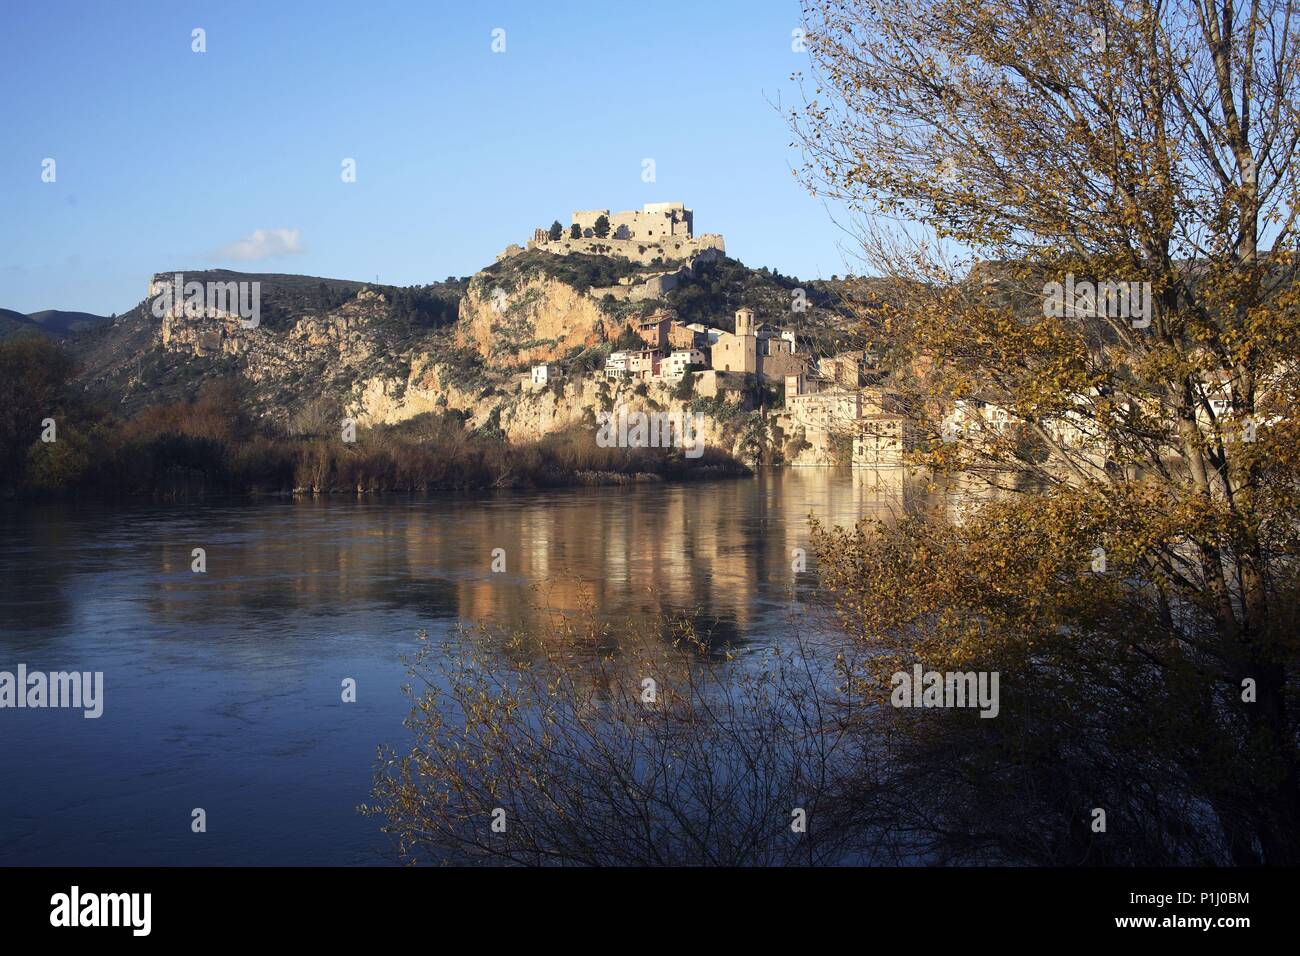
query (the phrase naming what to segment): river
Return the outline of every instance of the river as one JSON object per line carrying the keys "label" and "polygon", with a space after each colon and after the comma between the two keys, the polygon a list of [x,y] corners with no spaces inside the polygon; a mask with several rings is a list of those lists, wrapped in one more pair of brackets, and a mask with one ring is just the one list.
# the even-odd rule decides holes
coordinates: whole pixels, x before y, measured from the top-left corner
{"label": "river", "polygon": [[[896,514],[915,486],[898,471],[786,469],[746,479],[433,499],[402,497],[209,502],[176,504],[4,503],[0,512],[0,670],[103,672],[103,716],[88,720],[79,709],[0,708],[0,865],[385,864],[394,860],[378,821],[355,812],[369,795],[378,744],[401,745],[405,738],[404,656],[413,651],[420,628],[436,640],[461,622],[535,623],[541,608],[575,610],[586,600],[616,629],[639,615],[690,614],[745,653],[782,641],[800,590],[815,587],[815,568],[796,576],[792,550],[808,546],[808,516],[847,526],[863,516]],[[205,810],[206,833],[191,831],[193,809]],[[341,688],[348,677],[356,682],[356,702],[344,702]],[[195,548],[203,548],[206,571],[192,571]]]}

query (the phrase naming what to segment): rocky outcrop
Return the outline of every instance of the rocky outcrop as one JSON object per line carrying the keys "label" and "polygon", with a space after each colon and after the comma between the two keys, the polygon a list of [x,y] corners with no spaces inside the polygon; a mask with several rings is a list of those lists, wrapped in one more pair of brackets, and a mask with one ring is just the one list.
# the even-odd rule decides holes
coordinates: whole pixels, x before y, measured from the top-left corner
{"label": "rocky outcrop", "polygon": [[[616,382],[600,376],[562,380],[558,386],[537,387],[517,379],[509,390],[475,395],[444,382],[445,366],[434,364],[413,370],[409,379],[375,378],[361,384],[347,413],[364,427],[398,424],[424,413],[455,410],[466,414],[467,427],[474,428],[494,422],[509,442],[524,443],[573,428],[595,428],[598,412],[617,410],[690,414],[692,401],[675,397],[672,385],[653,381],[640,390],[632,382]],[[722,449],[739,457],[743,454],[743,428],[734,416],[722,421],[704,412],[699,418],[699,432],[707,446]]]}
{"label": "rocky outcrop", "polygon": [[236,360],[241,374],[251,384],[252,397],[265,417],[284,422],[296,408],[328,392],[344,393],[374,365],[377,343],[375,325],[387,315],[387,302],[382,293],[363,288],[353,299],[325,315],[301,315],[286,329],[272,329],[262,325],[251,327],[238,316],[206,310],[194,316],[174,309],[162,317],[158,343],[164,351],[210,358],[228,357]]}
{"label": "rocky outcrop", "polygon": [[461,304],[456,333],[456,344],[475,349],[490,367],[511,368],[523,363],[541,362],[563,356],[575,347],[595,345],[617,335],[619,330],[601,308],[600,303],[588,293],[546,276],[534,274],[517,286],[508,287],[482,274],[472,281]]}
{"label": "rocky outcrop", "polygon": [[386,313],[386,300],[381,293],[363,289],[355,298],[327,315],[301,317],[286,331],[273,331],[263,326],[249,327],[239,316],[219,311],[204,310],[199,316],[173,310],[162,317],[161,344],[168,351],[191,351],[195,354],[225,354],[246,359],[249,377],[256,382],[307,358],[325,358],[346,363],[362,362],[373,353],[373,336],[368,334],[368,324]]}
{"label": "rocky outcrop", "polygon": [[464,388],[454,382],[449,364],[430,354],[419,354],[412,357],[407,375],[379,375],[358,381],[346,411],[362,427],[398,424],[419,415],[433,412],[458,411],[466,413],[472,424],[486,419],[500,402],[499,395],[494,400],[484,397],[484,389]]}

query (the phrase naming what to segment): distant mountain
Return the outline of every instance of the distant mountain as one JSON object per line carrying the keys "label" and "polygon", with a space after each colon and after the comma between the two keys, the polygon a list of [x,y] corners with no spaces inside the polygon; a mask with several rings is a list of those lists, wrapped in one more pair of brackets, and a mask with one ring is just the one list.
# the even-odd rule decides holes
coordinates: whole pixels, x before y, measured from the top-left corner
{"label": "distant mountain", "polygon": [[0,309],[0,341],[7,339],[15,335],[23,333],[31,334],[40,331],[30,321],[25,314],[5,309]]}
{"label": "distant mountain", "polygon": [[109,321],[110,317],[91,313],[59,310],[48,310],[27,314],[7,309],[0,309],[0,339],[25,331],[37,331],[53,337],[60,337],[81,332]]}

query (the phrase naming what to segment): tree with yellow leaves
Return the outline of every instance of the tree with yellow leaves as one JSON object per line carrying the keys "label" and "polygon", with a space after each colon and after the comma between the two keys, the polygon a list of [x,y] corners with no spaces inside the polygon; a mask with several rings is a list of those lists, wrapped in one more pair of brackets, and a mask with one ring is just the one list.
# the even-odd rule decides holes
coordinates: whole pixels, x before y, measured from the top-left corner
{"label": "tree with yellow leaves", "polygon": [[811,66],[790,122],[806,158],[802,177],[813,191],[844,204],[859,221],[865,272],[897,284],[896,306],[870,316],[912,420],[915,458],[936,472],[982,481],[989,493],[967,495],[957,515],[913,514],[894,526],[824,532],[822,555],[845,627],[880,650],[879,676],[914,663],[1001,672],[1004,703],[999,720],[903,719],[896,722],[915,745],[897,769],[921,795],[909,812],[949,858],[1074,862],[1300,862],[1300,760],[1297,753],[1298,351],[1296,268],[1297,143],[1300,139],[1300,34],[1293,0],[916,0],[809,0],[805,12]]}

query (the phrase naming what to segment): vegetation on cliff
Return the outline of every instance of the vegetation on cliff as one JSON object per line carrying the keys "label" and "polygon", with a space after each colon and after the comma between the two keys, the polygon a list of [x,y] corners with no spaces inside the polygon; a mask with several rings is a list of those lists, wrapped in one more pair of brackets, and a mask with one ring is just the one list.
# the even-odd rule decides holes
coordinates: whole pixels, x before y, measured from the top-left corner
{"label": "vegetation on cliff", "polygon": [[576,290],[584,292],[594,287],[616,286],[620,279],[663,271],[664,266],[641,266],[624,258],[576,253],[561,256],[546,252],[532,250],[504,259],[482,270],[472,280],[489,289],[498,287],[509,294],[535,276],[540,276],[569,285]]}
{"label": "vegetation on cliff", "polygon": [[69,386],[75,362],[54,344],[34,336],[0,343],[0,491],[10,495],[38,496],[89,493],[183,497],[216,494],[427,492],[439,490],[553,486],[641,477],[684,479],[743,473],[743,467],[711,449],[700,458],[686,461],[678,450],[601,448],[596,445],[594,428],[576,427],[516,445],[507,444],[493,429],[466,430],[464,415],[454,412],[427,413],[391,427],[355,430],[355,441],[345,441],[339,408],[326,398],[306,408],[284,429],[250,417],[239,377],[208,381],[194,398],[149,406],[120,418],[80,399]]}

